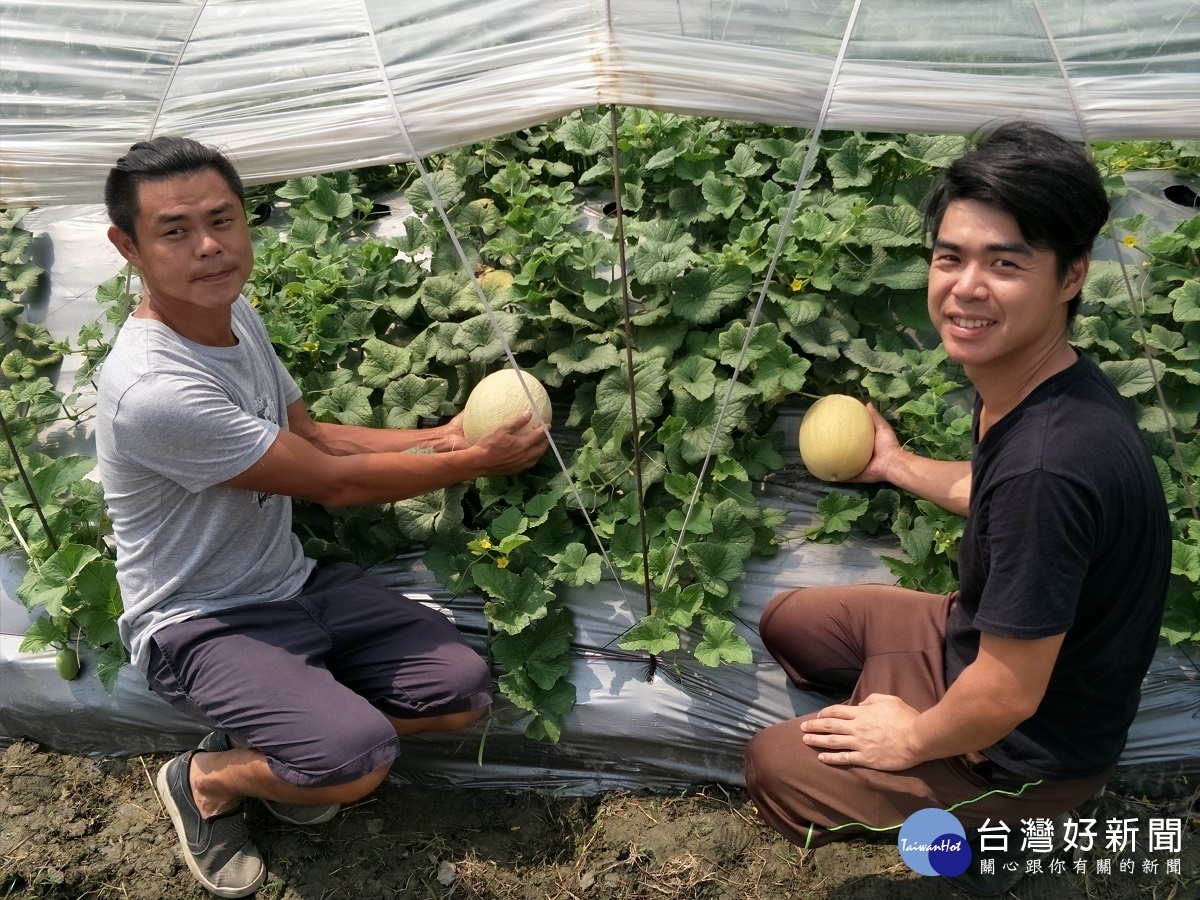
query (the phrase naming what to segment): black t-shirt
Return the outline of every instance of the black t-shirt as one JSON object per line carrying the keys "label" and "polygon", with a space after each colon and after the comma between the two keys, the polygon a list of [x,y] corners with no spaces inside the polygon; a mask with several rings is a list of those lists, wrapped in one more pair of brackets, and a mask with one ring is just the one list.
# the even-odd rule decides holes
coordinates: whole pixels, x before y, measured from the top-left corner
{"label": "black t-shirt", "polygon": [[1033,639],[1066,633],[1044,698],[1033,716],[983,753],[995,763],[1018,774],[1051,779],[1084,777],[1104,771],[1118,761],[1139,702],[1141,682],[1151,662],[1160,628],[1171,556],[1170,524],[1160,479],[1140,433],[1119,393],[1091,360],[1082,356],[1070,367],[1042,383],[979,441],[977,407],[969,516],[959,550],[960,589],[947,621],[946,673],[949,684],[977,657],[980,631],[1008,638]]}

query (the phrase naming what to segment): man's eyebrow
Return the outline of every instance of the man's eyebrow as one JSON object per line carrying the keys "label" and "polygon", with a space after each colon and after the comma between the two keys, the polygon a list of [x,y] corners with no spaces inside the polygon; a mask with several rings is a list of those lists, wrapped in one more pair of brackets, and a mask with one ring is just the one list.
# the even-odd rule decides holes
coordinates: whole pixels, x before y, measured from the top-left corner
{"label": "man's eyebrow", "polygon": [[[1017,254],[1029,256],[1033,255],[1033,248],[1025,242],[1009,242],[993,243],[985,245],[986,250],[994,253]],[[948,250],[952,252],[962,252],[962,246],[954,242],[942,239],[936,239],[933,244],[934,248]]]}
{"label": "man's eyebrow", "polygon": [[[160,226],[186,220],[189,217],[185,214],[180,213],[178,214],[162,214],[153,221],[156,226]],[[207,211],[207,216],[213,216],[222,214],[227,212],[234,207],[231,202],[226,201],[219,204]]]}

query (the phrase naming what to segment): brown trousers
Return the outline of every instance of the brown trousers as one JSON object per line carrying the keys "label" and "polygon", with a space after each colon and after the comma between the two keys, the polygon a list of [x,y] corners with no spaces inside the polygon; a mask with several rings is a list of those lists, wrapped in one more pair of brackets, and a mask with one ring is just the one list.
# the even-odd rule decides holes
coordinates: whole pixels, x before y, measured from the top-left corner
{"label": "brown trousers", "polygon": [[[1113,772],[1075,780],[1039,780],[1008,772],[974,754],[930,761],[900,772],[828,765],[817,760],[817,750],[803,744],[800,723],[816,713],[767,727],[752,738],[746,748],[746,785],[765,821],[795,844],[807,848],[873,833],[895,837],[906,818],[918,810],[933,807],[951,811],[967,829],[978,828],[988,819],[1006,824],[1014,836],[1021,833],[1021,818],[1044,818],[1065,813],[1099,792]],[[760,633],[766,647],[798,688],[832,694],[854,705],[873,693],[896,695],[921,712],[935,705],[946,692],[943,638],[951,599],[881,584],[794,589],[774,597],[761,618]]]}

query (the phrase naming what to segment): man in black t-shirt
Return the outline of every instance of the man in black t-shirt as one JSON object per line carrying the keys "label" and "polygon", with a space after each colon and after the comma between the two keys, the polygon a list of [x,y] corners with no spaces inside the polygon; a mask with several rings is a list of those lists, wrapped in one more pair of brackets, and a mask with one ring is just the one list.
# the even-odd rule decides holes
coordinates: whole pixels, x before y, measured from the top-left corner
{"label": "man in black t-shirt", "polygon": [[[961,590],[945,598],[883,585],[808,588],[776,596],[761,619],[763,641],[798,687],[851,693],[848,701],[760,731],[747,746],[747,784],[765,820],[802,847],[897,827],[915,811],[929,807],[949,808],[970,829],[1000,818],[1016,831],[1020,819],[1065,813],[1097,792],[1116,767],[1157,640],[1170,564],[1170,526],[1160,481],[1135,423],[1117,392],[1097,367],[1068,343],[1069,328],[1088,269],[1092,244],[1107,217],[1107,199],[1095,165],[1078,147],[1037,126],[1015,122],[995,129],[939,178],[925,204],[933,246],[928,293],[929,313],[951,360],[960,363],[977,391],[973,459],[964,463],[929,460],[901,448],[890,426],[872,409],[876,432],[874,456],[858,481],[887,481],[968,518],[959,553]],[[1003,888],[976,871],[975,889]]]}

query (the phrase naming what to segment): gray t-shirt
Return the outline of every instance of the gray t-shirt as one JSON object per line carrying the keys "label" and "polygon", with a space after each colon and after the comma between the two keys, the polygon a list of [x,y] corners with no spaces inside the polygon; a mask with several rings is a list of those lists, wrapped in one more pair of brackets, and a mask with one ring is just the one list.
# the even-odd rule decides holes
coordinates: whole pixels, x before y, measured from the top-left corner
{"label": "gray t-shirt", "polygon": [[128,318],[100,374],[96,432],[99,471],[116,539],[118,580],[125,610],[119,621],[121,636],[139,670],[147,671],[150,635],[165,625],[247,603],[286,599],[299,593],[313,567],[291,530],[291,498],[235,489],[222,484],[258,462],[287,423],[286,407],[302,394],[276,356],[261,321],[243,297],[231,308],[236,347],[210,347],[189,341],[158,321]]}

